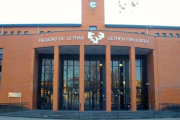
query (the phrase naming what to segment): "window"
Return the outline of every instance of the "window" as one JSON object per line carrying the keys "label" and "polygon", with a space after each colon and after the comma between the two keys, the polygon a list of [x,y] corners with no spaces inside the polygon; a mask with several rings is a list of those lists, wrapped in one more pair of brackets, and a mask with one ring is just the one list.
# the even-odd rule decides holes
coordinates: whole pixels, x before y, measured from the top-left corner
{"label": "window", "polygon": [[159,33],[156,33],[156,37],[160,36],[159,35]]}
{"label": "window", "polygon": [[9,33],[6,31],[5,30],[4,35],[7,35]]}
{"label": "window", "polygon": [[0,34],[1,36],[1,31]]}
{"label": "window", "polygon": [[28,35],[28,31],[26,31],[25,30],[24,35]]}
{"label": "window", "polygon": [[173,34],[171,33],[169,33],[169,37],[173,37]]}
{"label": "window", "polygon": [[14,35],[14,31],[11,31],[11,35]]}
{"label": "window", "polygon": [[21,35],[21,31],[17,31],[19,32],[16,34]]}
{"label": "window", "polygon": [[89,30],[94,31],[98,30],[97,29],[97,26],[89,26]]}
{"label": "window", "polygon": [[145,32],[140,33],[143,34],[145,34]]}
{"label": "window", "polygon": [[176,37],[179,37],[179,34],[176,34]]}
{"label": "window", "polygon": [[52,31],[47,31],[47,33],[50,33]]}
{"label": "window", "polygon": [[163,33],[162,36],[165,37],[166,37],[166,33]]}
{"label": "window", "polygon": [[38,107],[40,110],[43,106],[43,109],[52,109],[53,103],[53,87],[52,89],[53,85],[53,74],[54,60],[52,55],[41,55],[40,58],[40,62],[41,60],[40,64],[42,65],[39,65],[40,69],[39,70],[41,79],[39,79],[38,84],[39,89],[38,92],[38,96],[40,96],[40,100],[38,100]]}
{"label": "window", "polygon": [[44,32],[45,31],[40,31],[40,34],[43,34]]}

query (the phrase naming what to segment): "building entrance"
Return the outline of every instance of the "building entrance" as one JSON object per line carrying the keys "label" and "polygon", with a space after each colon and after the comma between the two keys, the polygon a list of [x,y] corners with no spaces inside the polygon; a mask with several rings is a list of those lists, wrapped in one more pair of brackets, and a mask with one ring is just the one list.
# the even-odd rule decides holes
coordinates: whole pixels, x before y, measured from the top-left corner
{"label": "building entrance", "polygon": [[46,109],[50,110],[52,109],[53,101],[53,72],[54,62],[53,55],[39,55],[39,73],[38,90],[38,97],[37,101],[38,105],[37,108],[40,109]]}
{"label": "building entrance", "polygon": [[128,56],[121,56],[113,55],[111,61],[111,73],[112,71],[111,78],[112,82],[111,86],[112,90],[111,95],[111,104],[112,110],[128,110],[130,107],[130,94],[129,77],[129,61]]}
{"label": "building entrance", "polygon": [[62,110],[78,110],[79,108],[79,55],[75,55],[69,54],[65,55],[65,54],[60,56],[60,76],[61,76],[60,80],[59,84],[60,82],[59,97],[60,95],[59,102],[59,109]]}
{"label": "building entrance", "polygon": [[87,110],[105,110],[105,56],[103,55],[85,55],[85,70],[84,77],[85,75],[84,81],[85,85],[84,92],[84,109]]}

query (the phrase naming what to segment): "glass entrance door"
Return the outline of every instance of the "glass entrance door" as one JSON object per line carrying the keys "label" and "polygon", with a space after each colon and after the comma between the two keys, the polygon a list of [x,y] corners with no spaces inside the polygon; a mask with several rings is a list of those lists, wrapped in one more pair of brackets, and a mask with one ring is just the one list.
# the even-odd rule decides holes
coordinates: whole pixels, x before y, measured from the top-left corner
{"label": "glass entrance door", "polygon": [[53,70],[54,64],[53,55],[40,55],[39,58],[40,58],[39,61],[39,73],[38,90],[38,97],[37,101],[38,105],[38,109],[45,109],[50,110],[52,109],[53,101]]}
{"label": "glass entrance door", "polygon": [[61,67],[60,72],[61,76],[60,80],[60,84],[59,97],[60,95],[59,102],[59,109],[62,110],[78,110],[79,108],[79,55],[75,55],[69,54],[65,55],[65,54],[60,56]]}
{"label": "glass entrance door", "polygon": [[105,108],[105,74],[105,67],[104,56],[102,55],[86,55],[85,58],[85,86],[84,103],[84,109],[87,110],[104,110]]}
{"label": "glass entrance door", "polygon": [[111,95],[111,104],[112,110],[126,110],[130,109],[130,95],[129,78],[129,61],[128,56],[120,56],[114,55],[113,57],[112,55],[111,66],[111,72],[112,82],[111,86],[112,90]]}
{"label": "glass entrance door", "polygon": [[66,110],[78,110],[79,104],[79,94],[77,93],[78,92],[73,89],[68,89],[70,90],[66,89],[67,90],[63,89],[65,90],[63,94],[62,93],[63,99],[62,98],[63,108],[61,109]]}

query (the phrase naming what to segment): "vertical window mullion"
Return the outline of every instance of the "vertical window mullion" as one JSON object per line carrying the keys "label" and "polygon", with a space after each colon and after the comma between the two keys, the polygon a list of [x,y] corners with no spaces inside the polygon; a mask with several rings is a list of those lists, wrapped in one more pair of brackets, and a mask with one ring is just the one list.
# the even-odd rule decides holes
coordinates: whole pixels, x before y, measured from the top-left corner
{"label": "vertical window mullion", "polygon": [[66,88],[68,88],[68,61],[67,59],[66,70],[66,80],[67,84]]}
{"label": "vertical window mullion", "polygon": [[73,89],[75,86],[74,81],[75,83],[74,71],[74,56],[73,58],[73,67],[72,65],[73,69]]}

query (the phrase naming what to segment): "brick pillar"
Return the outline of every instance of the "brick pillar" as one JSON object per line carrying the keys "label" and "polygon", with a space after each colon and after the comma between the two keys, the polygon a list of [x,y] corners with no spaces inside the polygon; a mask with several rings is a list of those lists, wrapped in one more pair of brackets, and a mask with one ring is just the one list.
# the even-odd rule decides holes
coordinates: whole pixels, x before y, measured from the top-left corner
{"label": "brick pillar", "polygon": [[107,112],[111,111],[111,47],[112,46],[108,45],[106,47],[106,110]]}
{"label": "brick pillar", "polygon": [[131,111],[136,111],[137,110],[136,101],[136,74],[135,59],[135,48],[133,47],[131,47],[129,52],[130,62],[130,85],[131,89],[130,87],[131,93]]}
{"label": "brick pillar", "polygon": [[153,70],[154,74],[153,72],[154,76],[154,98],[155,96],[154,100],[155,104],[154,105],[154,110],[158,110],[159,108],[159,92],[158,85],[159,87],[158,73],[158,64],[157,60],[158,62],[157,57],[157,50],[153,50],[153,68],[154,72]]}
{"label": "brick pillar", "polygon": [[38,54],[37,54],[35,49],[33,49],[32,60],[33,62],[32,63],[33,77],[32,75],[33,79],[33,86],[32,101],[32,109],[37,109],[37,98],[38,84]]}
{"label": "brick pillar", "polygon": [[80,71],[78,72],[80,72],[79,87],[79,111],[84,112],[84,45],[80,45]]}
{"label": "brick pillar", "polygon": [[54,67],[53,82],[53,111],[58,111],[58,104],[59,106],[58,102],[59,102],[58,100],[59,96],[58,98],[59,94],[59,64],[60,60],[58,59],[60,59],[59,54],[60,56],[60,51],[59,46],[55,46],[54,49]]}
{"label": "brick pillar", "polygon": [[158,71],[157,64],[157,54],[156,52],[158,51],[154,50],[148,54],[147,57],[147,61],[148,77],[148,82],[149,84],[148,89],[149,97],[148,95],[149,100],[149,104],[151,104],[151,109],[154,110],[158,110],[159,108],[159,97],[158,93],[159,95],[158,86],[158,75],[157,71],[158,73],[157,69]]}

